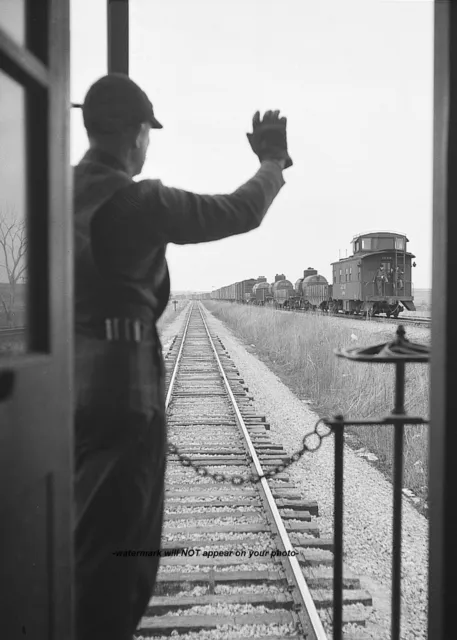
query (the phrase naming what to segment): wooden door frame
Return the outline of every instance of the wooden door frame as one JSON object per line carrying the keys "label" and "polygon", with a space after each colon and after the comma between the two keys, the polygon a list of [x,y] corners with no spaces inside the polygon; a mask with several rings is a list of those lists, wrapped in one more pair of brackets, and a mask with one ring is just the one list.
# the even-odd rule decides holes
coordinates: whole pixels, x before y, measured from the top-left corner
{"label": "wooden door frame", "polygon": [[[49,425],[50,445],[60,453],[45,479],[47,502],[47,534],[49,542],[49,554],[46,558],[50,601],[48,619],[51,636],[45,640],[71,640],[73,636],[73,432],[72,424],[73,348],[73,303],[72,208],[69,145],[69,0],[26,0],[25,45],[21,45],[0,26],[0,70],[27,90],[25,127],[27,131],[26,157],[27,173],[27,233],[31,241],[27,253],[28,275],[27,325],[29,332],[28,353],[0,358],[0,379],[17,376],[23,380],[39,371],[41,389],[46,386],[48,380],[59,380],[66,392],[55,397],[49,385],[43,402],[52,403],[52,417],[53,425]],[[12,400],[7,410],[10,431],[14,432],[24,418],[23,408],[14,395],[16,387],[12,384]],[[2,484],[0,503],[5,510],[13,503],[15,494],[21,487]],[[6,477],[21,480],[19,460],[15,475],[5,468]],[[27,611],[27,600],[21,604]],[[4,459],[9,451],[3,451]]]}
{"label": "wooden door frame", "polygon": [[457,9],[455,2],[436,0],[434,10],[434,138],[432,318],[431,397],[429,507],[430,526],[429,559],[429,638],[443,640],[454,637],[457,598],[455,541],[457,537],[457,523],[453,520],[457,494],[457,465],[455,459],[457,443],[457,431],[453,421],[457,407],[456,396],[457,364],[457,333],[453,325],[456,321],[456,302],[454,280],[456,276],[457,210]]}

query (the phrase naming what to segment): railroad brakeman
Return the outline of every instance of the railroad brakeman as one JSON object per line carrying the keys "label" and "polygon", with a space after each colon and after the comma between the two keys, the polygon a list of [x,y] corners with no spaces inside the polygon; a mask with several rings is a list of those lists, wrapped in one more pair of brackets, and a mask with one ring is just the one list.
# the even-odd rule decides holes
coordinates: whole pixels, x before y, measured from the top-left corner
{"label": "railroad brakeman", "polygon": [[184,244],[210,242],[257,228],[284,183],[282,171],[293,164],[287,151],[286,118],[279,118],[279,111],[267,111],[262,121],[258,111],[253,118],[253,133],[248,135],[249,143],[262,164],[254,176],[230,195],[207,196],[167,187],[158,180],[132,180],[142,170],[149,143],[150,130],[162,128],[145,93],[126,76],[111,73],[97,81],[88,91],[82,109],[90,147],[74,171],[75,277],[75,381],[76,613],[77,640],[130,640],[144,613],[153,590],[160,556],[119,558],[112,554],[115,549],[159,549],[162,528],[166,441],[164,366],[156,324],[169,300],[170,284],[165,252],[168,243]]}

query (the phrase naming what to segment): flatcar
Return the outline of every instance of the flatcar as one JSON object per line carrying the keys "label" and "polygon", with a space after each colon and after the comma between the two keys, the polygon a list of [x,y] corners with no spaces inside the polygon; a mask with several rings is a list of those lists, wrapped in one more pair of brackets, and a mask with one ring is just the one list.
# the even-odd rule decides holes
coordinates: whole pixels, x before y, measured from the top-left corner
{"label": "flatcar", "polygon": [[383,313],[388,317],[392,316],[396,318],[403,309],[415,310],[411,275],[412,267],[416,266],[412,260],[416,257],[407,250],[408,238],[403,234],[391,232],[375,232],[355,235],[352,242],[353,248],[353,255],[332,263],[333,275],[332,297],[328,304],[333,312],[342,312],[348,314],[365,314],[373,316]]}

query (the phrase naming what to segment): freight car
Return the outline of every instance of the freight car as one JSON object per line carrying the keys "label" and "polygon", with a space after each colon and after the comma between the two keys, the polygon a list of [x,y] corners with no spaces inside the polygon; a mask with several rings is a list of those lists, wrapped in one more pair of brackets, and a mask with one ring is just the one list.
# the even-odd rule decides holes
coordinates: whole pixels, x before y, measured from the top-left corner
{"label": "freight car", "polygon": [[273,299],[272,294],[271,285],[267,282],[265,277],[261,275],[257,280],[255,285],[253,286],[252,295],[250,302],[255,305],[259,306],[263,306],[267,304],[271,304]]}
{"label": "freight car", "polygon": [[295,295],[292,301],[291,307],[296,309],[313,310],[320,309],[325,311],[328,309],[329,291],[329,287],[327,279],[323,276],[319,275],[317,271],[311,267],[303,271],[303,277],[299,278],[295,283]]}
{"label": "freight car", "polygon": [[393,232],[373,232],[353,236],[353,255],[332,263],[332,282],[330,283],[314,269],[310,267],[303,272],[303,277],[298,279],[294,286],[286,279],[284,274],[276,274],[274,283],[269,284],[263,276],[227,286],[213,292],[211,296],[217,299],[244,302],[261,306],[270,305],[286,309],[321,310],[335,313],[376,315],[382,313],[396,318],[403,309],[415,310],[411,272],[416,263],[411,261],[416,257],[406,250],[408,241],[406,235]]}
{"label": "freight car", "polygon": [[253,294],[253,288],[257,281],[258,280],[252,278],[245,280],[222,287],[219,289],[212,291],[210,297],[213,299],[242,303],[249,303]]}
{"label": "freight car", "polygon": [[271,294],[275,308],[290,308],[295,296],[295,291],[294,287],[290,281],[286,279],[284,274],[275,274],[275,282],[271,286]]}
{"label": "freight car", "polygon": [[372,316],[382,313],[396,318],[403,309],[414,310],[411,270],[416,265],[412,260],[415,256],[406,250],[408,241],[406,235],[392,232],[374,232],[353,236],[353,255],[332,263],[333,275],[332,297],[328,304],[332,312],[351,314],[366,314]]}
{"label": "freight car", "polygon": [[256,284],[257,280],[253,279],[248,279],[235,284],[235,298],[237,302],[246,303],[250,301],[252,295],[252,291],[255,284]]}

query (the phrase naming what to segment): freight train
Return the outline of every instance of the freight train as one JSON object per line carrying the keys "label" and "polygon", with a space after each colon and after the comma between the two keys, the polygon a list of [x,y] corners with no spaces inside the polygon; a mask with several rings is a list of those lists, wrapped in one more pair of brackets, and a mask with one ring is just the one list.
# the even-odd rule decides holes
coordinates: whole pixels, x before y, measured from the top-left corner
{"label": "freight train", "polygon": [[210,297],[214,299],[264,306],[269,305],[279,308],[288,309],[321,310],[325,312],[375,316],[382,313],[396,318],[403,309],[415,310],[411,275],[416,263],[411,261],[416,257],[407,250],[408,238],[403,234],[391,232],[372,232],[354,236],[352,242],[353,254],[332,264],[332,283],[312,268],[306,269],[294,285],[282,274],[276,274],[274,282],[269,284],[264,276],[235,283],[212,291]]}

